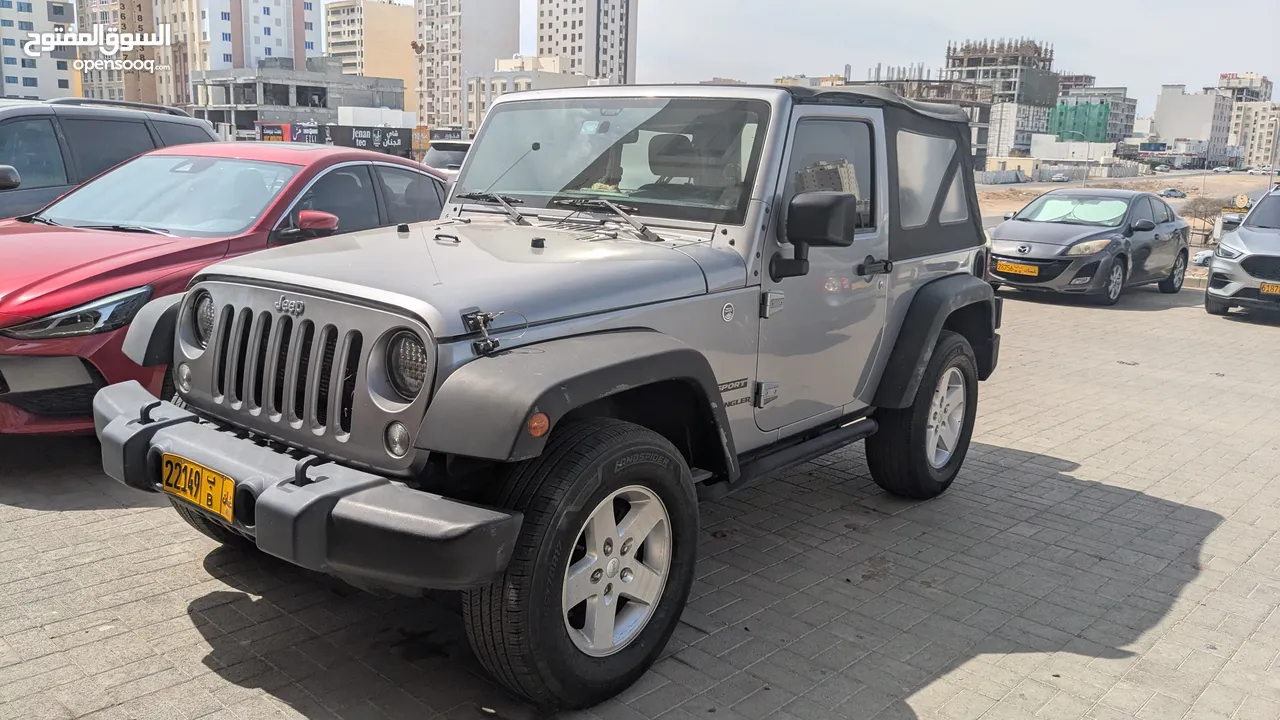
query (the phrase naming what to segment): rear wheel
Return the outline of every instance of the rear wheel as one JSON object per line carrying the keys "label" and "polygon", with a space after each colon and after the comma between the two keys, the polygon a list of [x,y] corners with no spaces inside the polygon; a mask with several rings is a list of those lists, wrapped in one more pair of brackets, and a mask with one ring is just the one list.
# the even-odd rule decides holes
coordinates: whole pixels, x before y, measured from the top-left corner
{"label": "rear wheel", "polygon": [[1127,268],[1125,262],[1122,258],[1114,258],[1110,267],[1101,294],[1097,296],[1098,303],[1107,306],[1115,305],[1121,296],[1127,276]]}
{"label": "rear wheel", "polygon": [[497,505],[524,513],[524,520],[513,558],[503,576],[495,583],[464,592],[464,616],[469,640],[481,664],[508,689],[547,709],[592,707],[628,688],[655,662],[677,625],[693,581],[698,523],[696,496],[685,460],[665,438],[640,426],[609,419],[595,419],[558,426],[540,457],[514,466],[498,492]]}
{"label": "rear wheel", "polygon": [[1204,301],[1204,306],[1207,313],[1220,316],[1228,313],[1230,306],[1227,302],[1212,297],[1206,290]]}
{"label": "rear wheel", "polygon": [[940,335],[913,402],[908,408],[882,409],[875,414],[880,427],[866,442],[866,456],[873,480],[884,490],[896,495],[917,499],[932,498],[942,493],[950,486],[964,461],[971,439],[978,398],[977,364],[972,348],[964,336],[944,330]]}
{"label": "rear wheel", "polygon": [[1182,288],[1187,268],[1187,254],[1184,252],[1180,252],[1171,271],[1169,276],[1159,282],[1159,289],[1162,293],[1171,294],[1178,293]]}

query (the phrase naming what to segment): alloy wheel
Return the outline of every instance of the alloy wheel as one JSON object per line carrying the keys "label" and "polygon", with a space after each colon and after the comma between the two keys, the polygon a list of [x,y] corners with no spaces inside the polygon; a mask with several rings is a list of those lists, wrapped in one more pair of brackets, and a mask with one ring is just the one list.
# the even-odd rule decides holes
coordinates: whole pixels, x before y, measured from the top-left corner
{"label": "alloy wheel", "polygon": [[1183,284],[1187,267],[1185,257],[1180,254],[1175,262],[1173,280],[1175,290],[1180,290]]}
{"label": "alloy wheel", "polygon": [[959,442],[964,424],[966,397],[964,376],[958,368],[950,367],[941,376],[932,398],[929,417],[926,426],[925,447],[930,465],[935,468],[943,468],[951,458]]}
{"label": "alloy wheel", "polygon": [[580,651],[594,657],[605,657],[621,651],[637,638],[652,616],[662,596],[671,567],[672,537],[670,517],[662,501],[653,491],[641,486],[629,486],[613,493],[597,505],[580,530],[562,584],[562,613],[567,632]]}
{"label": "alloy wheel", "polygon": [[1117,299],[1123,289],[1124,275],[1124,267],[1117,262],[1112,267],[1109,278],[1107,291],[1109,299]]}

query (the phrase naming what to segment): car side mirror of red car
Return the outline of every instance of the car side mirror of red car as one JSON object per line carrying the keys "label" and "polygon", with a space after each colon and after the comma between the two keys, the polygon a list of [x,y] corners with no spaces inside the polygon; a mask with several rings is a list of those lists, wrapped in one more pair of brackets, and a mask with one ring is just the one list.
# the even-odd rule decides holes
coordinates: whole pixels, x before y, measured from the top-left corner
{"label": "car side mirror of red car", "polygon": [[282,230],[277,234],[281,240],[291,241],[323,237],[334,234],[338,230],[339,224],[339,218],[335,214],[317,210],[304,209],[299,212],[294,226]]}
{"label": "car side mirror of red car", "polygon": [[12,165],[0,165],[0,191],[5,191],[18,188],[21,184],[21,178],[19,172]]}

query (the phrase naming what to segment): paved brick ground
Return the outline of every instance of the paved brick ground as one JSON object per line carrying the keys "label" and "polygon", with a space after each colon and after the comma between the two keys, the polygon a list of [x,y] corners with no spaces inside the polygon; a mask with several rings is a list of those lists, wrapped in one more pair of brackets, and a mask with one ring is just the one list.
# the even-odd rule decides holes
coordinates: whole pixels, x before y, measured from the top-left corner
{"label": "paved brick ground", "polygon": [[[1138,290],[1111,310],[1014,295],[1007,304],[1003,361],[996,379],[984,385],[979,427],[965,472],[946,497],[914,506],[885,496],[869,482],[860,447],[839,452],[703,510],[703,542],[694,597],[666,657],[628,693],[578,718],[633,719],[1029,718],[1280,719],[1280,520],[1279,323],[1206,316],[1191,290],[1174,299]],[[100,475],[92,442],[0,442],[0,718],[463,718],[521,720],[536,715],[483,680],[462,636],[456,598],[445,594],[425,601],[372,598],[265,558],[217,549],[153,497],[129,492]]]}

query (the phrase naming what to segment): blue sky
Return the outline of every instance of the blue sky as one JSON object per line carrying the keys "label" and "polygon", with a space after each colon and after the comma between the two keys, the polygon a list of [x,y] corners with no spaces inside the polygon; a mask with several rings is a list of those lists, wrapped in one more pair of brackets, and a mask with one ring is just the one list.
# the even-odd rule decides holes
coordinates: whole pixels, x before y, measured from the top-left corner
{"label": "blue sky", "polygon": [[[639,0],[638,77],[640,82],[696,81],[718,76],[763,83],[781,75],[840,73],[850,63],[854,79],[865,79],[867,70],[879,63],[892,66],[923,62],[935,69],[942,65],[947,41],[996,37],[1028,37],[1055,45],[1055,69],[1097,75],[1099,85],[1124,85],[1139,102],[1139,114],[1150,115],[1161,84],[1186,84],[1189,92],[1217,82],[1218,73],[1256,71],[1280,83],[1280,3],[1276,0],[1236,0],[1227,6],[1192,0],[1074,0],[1050,3],[1039,0],[902,0],[896,2],[851,0]],[[523,54],[536,52],[536,0],[522,0]]]}

